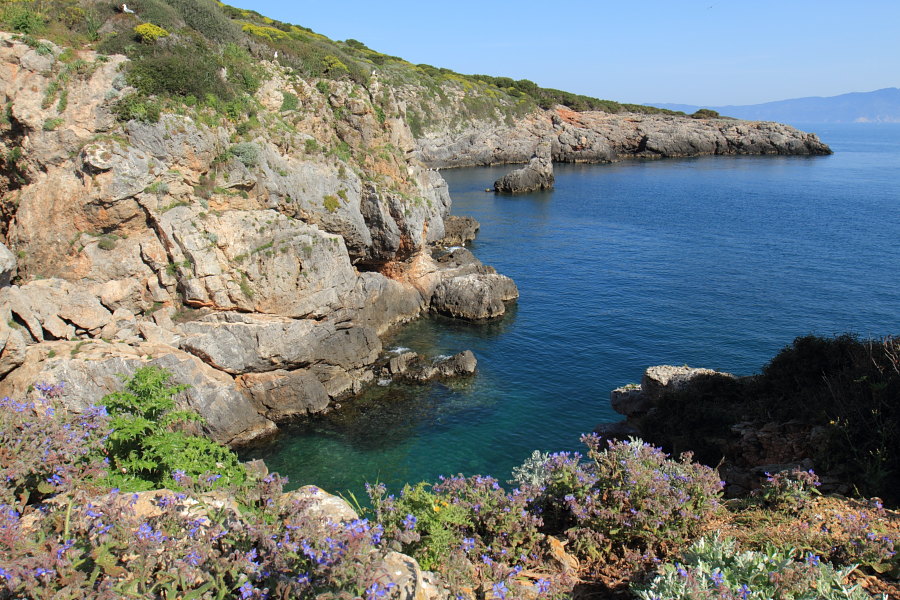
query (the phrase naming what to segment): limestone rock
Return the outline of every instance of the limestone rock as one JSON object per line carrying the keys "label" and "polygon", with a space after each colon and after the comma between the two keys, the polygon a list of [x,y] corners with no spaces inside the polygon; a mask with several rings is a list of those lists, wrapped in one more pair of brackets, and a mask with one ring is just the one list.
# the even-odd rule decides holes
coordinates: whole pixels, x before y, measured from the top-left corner
{"label": "limestone rock", "polygon": [[184,324],[180,327],[185,337],[180,343],[181,348],[199,357],[216,368],[231,374],[254,373],[312,367],[326,367],[325,371],[314,370],[323,383],[343,373],[348,377],[351,386],[355,371],[373,363],[381,350],[381,342],[372,328],[343,323],[235,313],[218,313]]}
{"label": "limestone rock", "polygon": [[29,347],[22,365],[10,373],[0,383],[0,395],[24,399],[35,382],[66,383],[60,400],[70,410],[78,412],[97,402],[106,394],[121,389],[123,377],[127,378],[141,366],[152,365],[166,369],[172,373],[172,383],[190,385],[177,400],[178,407],[195,409],[204,419],[203,427],[213,439],[233,446],[274,433],[276,425],[260,416],[236,386],[229,376],[208,366],[194,356],[165,345],[146,343],[131,345],[98,341],[76,342],[49,342]]}
{"label": "limestone rock", "polygon": [[443,280],[436,287],[430,303],[432,310],[449,316],[471,320],[482,320],[502,316],[505,312],[504,302],[516,299],[518,295],[517,287],[509,277],[497,274],[473,274],[458,276]]}
{"label": "limestone rock", "polygon": [[345,300],[356,286],[356,277],[342,238],[271,210],[232,210],[217,215],[207,213],[200,207],[173,208],[161,215],[159,223],[167,237],[178,268],[176,274],[184,290],[185,300],[188,305],[213,307],[222,310],[235,309],[293,317],[322,316],[345,306]]}
{"label": "limestone rock", "polygon": [[729,374],[719,372],[705,368],[692,368],[685,366],[660,365],[649,367],[644,373],[640,387],[643,394],[653,402],[666,392],[679,391],[689,386],[696,378],[708,376],[715,376],[734,377]]}
{"label": "limestone rock", "polygon": [[334,523],[356,521],[359,517],[346,501],[313,485],[306,485],[296,490],[282,494],[278,502],[284,505],[296,504],[302,507],[302,512],[311,517]]}
{"label": "limestone rock", "polygon": [[540,144],[534,155],[525,167],[512,172],[502,177],[494,183],[494,192],[505,193],[525,193],[534,191],[552,189],[554,182],[554,177],[550,151],[550,142],[548,141]]}
{"label": "limestone rock", "polygon": [[649,396],[643,393],[640,385],[629,384],[629,385],[617,388],[611,391],[610,396],[610,403],[612,408],[617,412],[628,417],[646,413],[652,407],[653,403]]}
{"label": "limestone rock", "polygon": [[461,246],[475,239],[480,226],[477,220],[469,216],[459,216],[449,215],[444,220],[444,224],[445,234],[440,243],[445,246]]}
{"label": "limestone rock", "polygon": [[393,357],[389,361],[387,368],[388,373],[392,376],[419,382],[423,382],[440,377],[450,377],[473,374],[477,366],[477,359],[469,349],[452,356],[443,356],[430,360],[414,352],[406,352]]}
{"label": "limestone rock", "polygon": [[329,396],[323,384],[310,371],[299,369],[294,371],[279,370],[267,373],[248,373],[237,378],[238,383],[261,415],[275,422],[283,421],[295,417],[320,412],[328,408]]}
{"label": "limestone rock", "polygon": [[47,339],[73,339],[79,331],[86,335],[99,336],[103,327],[112,322],[112,314],[90,293],[64,280],[55,279],[33,281],[23,286],[12,286],[0,289],[0,303],[8,307],[14,317],[24,325],[32,340],[38,342]]}
{"label": "limestone rock", "polygon": [[393,584],[392,588],[396,590],[398,600],[442,600],[449,597],[449,593],[434,581],[428,572],[423,571],[415,558],[393,551],[389,551],[375,568],[375,579],[386,585]]}
{"label": "limestone rock", "polygon": [[17,264],[15,256],[4,244],[0,243],[0,287],[8,286],[10,283],[12,278],[16,273]]}

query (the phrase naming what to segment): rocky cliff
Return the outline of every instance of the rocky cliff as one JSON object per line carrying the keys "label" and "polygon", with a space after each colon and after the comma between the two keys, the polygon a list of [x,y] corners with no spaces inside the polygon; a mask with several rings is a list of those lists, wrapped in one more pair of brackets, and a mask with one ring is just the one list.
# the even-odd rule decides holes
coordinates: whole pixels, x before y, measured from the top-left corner
{"label": "rocky cliff", "polygon": [[[209,56],[232,60],[212,75],[223,87],[241,78],[255,80],[243,105],[209,96],[202,102],[183,90],[157,95],[137,88],[126,56],[63,47],[29,36],[0,33],[0,352],[0,394],[24,397],[36,382],[68,382],[63,401],[76,410],[119,386],[119,379],[147,362],[163,366],[191,385],[182,401],[204,415],[208,432],[225,443],[240,444],[273,432],[277,421],[324,410],[336,399],[357,392],[371,381],[382,350],[379,335],[429,310],[475,321],[500,316],[518,293],[515,284],[464,250],[442,250],[446,219],[452,230],[444,245],[471,239],[478,224],[449,220],[451,202],[446,183],[432,167],[525,162],[538,151],[548,181],[550,161],[614,161],[622,158],[754,153],[815,154],[829,151],[816,137],[782,125],[661,115],[575,112],[564,107],[541,109],[528,95],[455,74],[432,78],[429,70],[352,45],[341,45],[286,23],[278,30],[241,21],[247,49],[210,44]],[[156,76],[177,63],[188,33],[180,41],[132,54],[145,68],[153,59]],[[327,77],[301,73],[303,44],[318,44],[353,64],[324,60]],[[107,40],[127,39],[139,17],[109,8]],[[280,55],[262,42],[285,43],[295,43]]]}
{"label": "rocky cliff", "polygon": [[[203,414],[210,435],[233,445],[273,432],[276,421],[325,409],[333,399],[359,391],[373,376],[372,368],[381,353],[380,333],[429,309],[436,288],[459,300],[450,313],[474,319],[503,313],[492,295],[477,298],[471,286],[489,290],[501,281],[503,301],[516,297],[515,285],[470,257],[466,265],[436,261],[430,253],[442,236],[451,201],[443,178],[409,157],[416,145],[403,118],[378,119],[370,94],[391,109],[392,90],[327,80],[315,86],[274,63],[263,64],[265,79],[257,92],[258,126],[247,132],[203,109],[165,111],[158,122],[115,119],[114,102],[130,93],[120,74],[126,58],[66,49],[0,33],[0,101],[5,108],[2,136],[3,175],[2,282],[0,289],[0,394],[24,397],[35,382],[66,382],[65,404],[77,410],[121,385],[119,379],[147,362],[165,367],[190,386],[183,402]],[[281,109],[287,92],[298,97],[296,108]]]}

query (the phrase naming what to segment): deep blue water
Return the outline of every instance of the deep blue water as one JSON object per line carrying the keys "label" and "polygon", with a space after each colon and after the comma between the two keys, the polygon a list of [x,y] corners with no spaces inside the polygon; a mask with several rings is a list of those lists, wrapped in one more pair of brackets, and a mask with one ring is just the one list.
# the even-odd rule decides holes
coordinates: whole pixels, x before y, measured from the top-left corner
{"label": "deep blue water", "polygon": [[755,372],[798,335],[854,333],[878,337],[899,332],[900,218],[900,125],[809,125],[836,153],[828,157],[716,157],[585,166],[557,165],[555,191],[519,196],[496,196],[483,191],[511,167],[444,171],[453,199],[453,214],[472,215],[482,223],[479,237],[470,247],[480,259],[517,280],[521,296],[517,306],[501,322],[477,325],[429,317],[407,326],[386,342],[386,348],[401,346],[434,356],[472,349],[480,362],[476,377],[449,385],[375,387],[365,398],[345,403],[344,409],[286,430],[274,443],[251,453],[291,479],[292,487],[312,483],[331,491],[360,493],[364,481],[382,481],[394,486],[457,472],[491,474],[502,479],[533,450],[579,450],[578,436],[600,422],[617,420],[608,403],[610,389],[639,379],[647,365],[687,364],[746,374]]}

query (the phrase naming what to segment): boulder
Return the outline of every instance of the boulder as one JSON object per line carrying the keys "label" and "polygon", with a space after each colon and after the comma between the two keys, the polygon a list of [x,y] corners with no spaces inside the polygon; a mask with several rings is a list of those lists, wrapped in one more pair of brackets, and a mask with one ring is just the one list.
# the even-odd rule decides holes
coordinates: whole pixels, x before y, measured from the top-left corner
{"label": "boulder", "polygon": [[442,600],[450,597],[448,591],[440,586],[434,579],[431,573],[422,570],[415,558],[395,551],[389,551],[375,567],[375,574],[374,579],[383,585],[392,589],[391,595],[399,600]]}
{"label": "boulder", "polygon": [[302,509],[304,515],[335,523],[356,521],[359,517],[346,500],[328,493],[314,485],[307,485],[295,490],[284,493],[279,497],[279,503],[283,505],[298,504]]}
{"label": "boulder", "polygon": [[552,189],[555,181],[552,164],[549,157],[540,157],[534,156],[526,166],[505,175],[494,183],[494,191],[500,193],[526,193],[535,191]]}
{"label": "boulder", "polygon": [[479,221],[469,216],[459,216],[449,215],[444,220],[444,236],[439,242],[445,246],[460,246],[465,244],[470,241],[474,240],[480,227]]}
{"label": "boulder", "polygon": [[505,312],[505,302],[518,298],[518,290],[512,279],[503,275],[474,273],[466,275],[457,276],[442,280],[435,289],[430,301],[431,309],[441,314],[469,320],[482,320],[502,316]]}
{"label": "boulder", "polygon": [[79,342],[47,342],[29,347],[22,365],[0,380],[0,395],[25,399],[35,383],[66,383],[60,400],[70,411],[81,412],[92,404],[98,403],[105,394],[122,389],[122,381],[143,366],[154,365],[172,372],[172,383],[190,386],[176,399],[180,408],[196,410],[204,419],[203,427],[214,440],[231,445],[239,445],[276,432],[275,424],[260,416],[249,401],[236,387],[231,377],[210,367],[194,356],[169,346],[145,342],[132,345],[83,340]]}
{"label": "boulder", "polygon": [[292,371],[279,370],[267,373],[248,373],[237,378],[237,382],[253,404],[258,413],[275,422],[283,421],[295,417],[323,411],[328,407],[329,396],[324,386],[313,373],[303,369]]}
{"label": "boulder", "polygon": [[732,375],[705,368],[692,368],[685,366],[660,365],[649,367],[644,373],[640,387],[641,391],[652,403],[668,392],[680,391],[691,385],[695,379],[700,377],[717,376],[733,378]]}

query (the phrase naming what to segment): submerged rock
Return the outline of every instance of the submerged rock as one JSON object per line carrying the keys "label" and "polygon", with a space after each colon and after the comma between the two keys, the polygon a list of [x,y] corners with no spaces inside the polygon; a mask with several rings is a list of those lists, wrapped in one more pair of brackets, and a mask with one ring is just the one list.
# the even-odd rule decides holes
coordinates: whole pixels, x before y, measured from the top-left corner
{"label": "submerged rock", "polygon": [[405,352],[390,359],[387,368],[388,373],[392,376],[419,382],[423,382],[440,377],[453,377],[473,374],[477,366],[477,360],[470,349],[449,357],[444,356],[431,360],[414,352]]}

